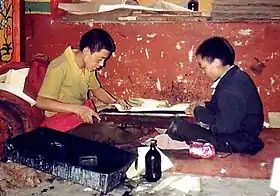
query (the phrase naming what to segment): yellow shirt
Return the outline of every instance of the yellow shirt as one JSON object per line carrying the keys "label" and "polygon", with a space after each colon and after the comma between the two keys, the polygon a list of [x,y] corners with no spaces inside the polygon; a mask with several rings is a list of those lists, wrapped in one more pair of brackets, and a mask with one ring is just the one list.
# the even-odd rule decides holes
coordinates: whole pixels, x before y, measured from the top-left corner
{"label": "yellow shirt", "polygon": [[[53,99],[65,103],[73,104],[77,104],[81,105],[85,103],[87,99],[87,93],[89,89],[95,90],[100,87],[100,85],[96,77],[96,72],[89,72],[87,68],[82,69],[78,67],[75,60],[75,56],[70,46],[69,46],[62,55],[52,61],[48,67],[46,74],[38,95],[46,98]],[[51,116],[55,114],[55,112],[46,111],[45,114],[47,117]]]}

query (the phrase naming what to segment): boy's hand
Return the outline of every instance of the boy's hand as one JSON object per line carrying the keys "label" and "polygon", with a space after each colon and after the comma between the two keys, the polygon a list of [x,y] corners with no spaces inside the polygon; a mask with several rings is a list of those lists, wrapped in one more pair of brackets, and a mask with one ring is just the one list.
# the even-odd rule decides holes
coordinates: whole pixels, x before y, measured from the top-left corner
{"label": "boy's hand", "polygon": [[205,107],[205,103],[202,101],[194,101],[190,103],[189,107],[185,110],[185,114],[189,117],[194,117],[194,110],[197,106],[201,106]]}
{"label": "boy's hand", "polygon": [[93,110],[92,109],[85,106],[78,106],[75,111],[75,112],[84,122],[89,123],[93,123],[93,117],[95,117],[98,121],[98,123],[101,119],[98,114],[99,113],[97,113]]}
{"label": "boy's hand", "polygon": [[131,104],[130,106],[125,100],[118,99],[120,100],[118,100],[114,103],[119,104],[120,104],[124,110],[129,110],[131,108]]}

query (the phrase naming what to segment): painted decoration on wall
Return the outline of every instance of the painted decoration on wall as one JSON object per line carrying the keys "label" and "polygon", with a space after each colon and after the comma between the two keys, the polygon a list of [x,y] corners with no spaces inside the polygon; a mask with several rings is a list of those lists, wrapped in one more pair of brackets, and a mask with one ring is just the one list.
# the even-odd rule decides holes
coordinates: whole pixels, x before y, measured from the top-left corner
{"label": "painted decoration on wall", "polygon": [[0,66],[5,63],[7,63],[13,61],[20,61],[20,8],[20,0],[0,0]]}

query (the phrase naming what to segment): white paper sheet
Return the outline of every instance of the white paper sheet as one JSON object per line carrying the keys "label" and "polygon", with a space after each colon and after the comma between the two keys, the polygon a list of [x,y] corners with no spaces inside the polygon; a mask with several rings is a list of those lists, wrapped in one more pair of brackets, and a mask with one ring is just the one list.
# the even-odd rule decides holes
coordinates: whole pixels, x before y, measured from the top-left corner
{"label": "white paper sheet", "polygon": [[159,9],[146,7],[138,5],[133,5],[123,4],[107,5],[102,4],[99,9],[98,12],[105,12],[114,10],[119,9],[124,9],[141,10],[158,11],[163,11],[163,9]]}
{"label": "white paper sheet", "polygon": [[148,140],[143,143],[147,145],[148,145],[152,139],[155,139],[157,142],[157,147],[163,150],[185,150],[189,149],[189,145],[188,145],[184,142],[171,139],[167,134],[160,134],[153,138],[149,138]]}
{"label": "white paper sheet", "polygon": [[191,10],[175,4],[173,3],[162,1],[148,7],[139,5],[135,5],[125,4],[125,1],[115,0],[114,1],[110,0],[104,1],[106,0],[93,1],[87,0],[89,1],[83,1],[80,3],[60,3],[58,4],[58,8],[66,11],[70,13],[78,15],[89,14],[94,14],[103,12],[107,12],[120,9],[136,10],[157,11],[185,11],[190,12]]}
{"label": "white paper sheet", "polygon": [[193,12],[193,11],[182,6],[178,5],[174,3],[169,2],[161,0],[162,1],[154,1],[156,2],[148,7],[151,7],[161,9],[167,10],[170,11],[180,11]]}
{"label": "white paper sheet", "polygon": [[177,104],[170,107],[166,107],[146,106],[132,107],[128,110],[123,109],[120,104],[113,104],[113,105],[118,111],[123,112],[129,111],[130,112],[141,112],[158,111],[164,111],[179,112],[183,112],[189,107],[189,103],[180,103],[182,104]]}
{"label": "white paper sheet", "polygon": [[74,3],[76,4],[70,3],[60,3],[58,4],[58,8],[66,11],[70,13],[81,14],[88,14],[97,13],[98,11],[98,6],[94,5],[96,4],[91,2],[86,2],[84,3]]}

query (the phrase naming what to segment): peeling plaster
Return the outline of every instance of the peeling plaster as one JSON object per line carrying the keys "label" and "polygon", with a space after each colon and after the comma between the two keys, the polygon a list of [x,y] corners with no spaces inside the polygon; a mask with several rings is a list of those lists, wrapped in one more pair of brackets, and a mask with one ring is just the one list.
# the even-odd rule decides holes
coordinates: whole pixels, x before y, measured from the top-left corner
{"label": "peeling plaster", "polygon": [[156,36],[158,34],[155,33],[153,34],[147,34],[146,36],[150,38],[152,38]]}
{"label": "peeling plaster", "polygon": [[161,58],[165,57],[164,56],[164,52],[162,50],[160,53]]}
{"label": "peeling plaster", "polygon": [[136,39],[138,41],[144,40],[143,39],[139,34]]}
{"label": "peeling plaster", "polygon": [[86,22],[76,22],[75,20],[74,24],[76,25],[85,24],[89,24]]}
{"label": "peeling plaster", "polygon": [[184,66],[185,65],[181,62],[179,62],[180,66],[180,68],[183,68]]}
{"label": "peeling plaster", "polygon": [[112,87],[112,92],[116,97],[117,94],[114,87],[113,89]]}
{"label": "peeling plaster", "polygon": [[271,84],[272,86],[275,82],[275,81],[271,76],[270,78]]}
{"label": "peeling plaster", "polygon": [[179,50],[181,49],[181,46],[179,41],[177,44],[176,42],[176,49]]}
{"label": "peeling plaster", "polygon": [[270,59],[273,59],[275,54],[277,57],[278,53],[276,52],[275,52],[271,54]]}
{"label": "peeling plaster", "polygon": [[124,82],[125,81],[120,79],[117,83],[118,84],[116,85],[120,87]]}
{"label": "peeling plaster", "polygon": [[182,82],[184,78],[183,79],[183,75],[178,75],[176,78],[177,82]]}
{"label": "peeling plaster", "polygon": [[148,43],[150,43],[150,40],[145,41]]}
{"label": "peeling plaster", "polygon": [[192,45],[191,49],[188,53],[188,56],[189,62],[192,62],[193,58],[193,53],[194,45]]}
{"label": "peeling plaster", "polygon": [[93,25],[93,20],[91,20],[87,22],[88,26],[90,26],[92,29]]}
{"label": "peeling plaster", "polygon": [[234,41],[233,44],[235,46],[242,46],[244,44],[240,41]]}
{"label": "peeling plaster", "polygon": [[126,92],[124,93],[122,94],[129,94],[130,92],[127,88],[122,92]]}
{"label": "peeling plaster", "polygon": [[114,51],[112,54],[113,57],[116,57],[116,55]]}
{"label": "peeling plaster", "polygon": [[121,62],[122,58],[121,54],[118,58],[118,62]]}
{"label": "peeling plaster", "polygon": [[246,29],[241,29],[241,31],[240,29],[238,33],[241,35],[246,36],[252,35],[251,34],[252,30],[250,29],[248,29],[244,30]]}
{"label": "peeling plaster", "polygon": [[185,43],[185,41],[184,41],[180,41],[176,43],[176,49],[179,50],[183,47],[180,45]]}
{"label": "peeling plaster", "polygon": [[160,91],[163,90],[161,88],[161,84],[159,78],[157,78],[156,86],[159,92]]}
{"label": "peeling plaster", "polygon": [[51,26],[54,22],[54,20],[51,20],[50,22]]}
{"label": "peeling plaster", "polygon": [[104,77],[107,78],[108,76],[108,72],[106,72],[108,71],[104,72]]}
{"label": "peeling plaster", "polygon": [[146,47],[145,50],[146,58],[149,59],[150,58],[148,49]]}

